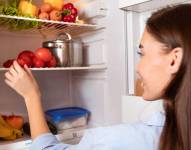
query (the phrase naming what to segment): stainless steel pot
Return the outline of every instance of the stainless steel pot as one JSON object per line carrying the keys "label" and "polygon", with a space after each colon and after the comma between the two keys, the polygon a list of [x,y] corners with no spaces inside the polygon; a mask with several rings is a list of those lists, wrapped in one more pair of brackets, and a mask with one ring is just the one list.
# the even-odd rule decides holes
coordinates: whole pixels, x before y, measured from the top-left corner
{"label": "stainless steel pot", "polygon": [[75,40],[71,40],[70,48],[69,52],[70,58],[70,66],[72,66],[77,67],[82,66],[83,62],[83,44],[82,42],[78,40],[79,41]]}
{"label": "stainless steel pot", "polygon": [[62,67],[71,66],[81,66],[83,58],[82,57],[83,55],[82,50],[83,52],[83,47],[82,42],[78,41],[73,41],[70,35],[70,34],[64,32],[58,35],[56,40],[52,41],[49,41],[43,42],[43,47],[48,48],[51,50],[52,54],[56,57],[58,64],[58,66]]}

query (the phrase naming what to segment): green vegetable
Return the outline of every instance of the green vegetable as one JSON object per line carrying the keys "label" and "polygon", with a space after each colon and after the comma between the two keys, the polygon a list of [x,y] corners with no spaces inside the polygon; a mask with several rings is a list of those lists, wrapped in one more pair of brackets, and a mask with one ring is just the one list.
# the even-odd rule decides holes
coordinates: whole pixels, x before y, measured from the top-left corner
{"label": "green vegetable", "polygon": [[[0,26],[2,26],[6,27],[11,30],[21,30],[33,28],[36,28],[40,26],[40,23],[36,21],[32,21],[16,19],[12,19],[0,17]],[[27,16],[22,16],[18,9],[19,1],[21,0],[0,0],[0,14],[4,15],[15,16],[19,16],[33,18],[35,17]]]}

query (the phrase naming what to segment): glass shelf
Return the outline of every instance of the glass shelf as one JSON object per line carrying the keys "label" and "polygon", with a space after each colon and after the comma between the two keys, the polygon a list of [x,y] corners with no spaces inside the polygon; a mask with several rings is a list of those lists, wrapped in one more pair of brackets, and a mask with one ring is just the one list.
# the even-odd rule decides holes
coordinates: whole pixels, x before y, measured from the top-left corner
{"label": "glass shelf", "polygon": [[[61,67],[47,68],[31,68],[32,71],[52,71],[56,70],[54,71],[58,70],[60,71],[61,70],[72,70],[70,71],[75,70],[103,70],[107,69],[107,66],[105,64],[101,64],[101,65],[84,66],[80,67]],[[0,71],[7,71],[10,69],[8,68],[0,68]]]}
{"label": "glass shelf", "polygon": [[36,27],[28,29],[18,30],[12,30],[15,31],[31,33],[35,33],[39,34],[40,33],[47,34],[56,33],[67,32],[74,35],[83,33],[85,32],[97,30],[97,25],[90,24],[80,23],[77,21],[76,23],[72,23],[60,21],[46,20],[39,19],[33,18],[22,17],[18,16],[0,15],[0,18],[5,18],[5,21],[1,21],[0,24],[0,32],[1,30],[3,31],[6,27],[7,29],[6,25],[9,21],[11,19],[30,21],[34,21],[39,22],[39,25]]}

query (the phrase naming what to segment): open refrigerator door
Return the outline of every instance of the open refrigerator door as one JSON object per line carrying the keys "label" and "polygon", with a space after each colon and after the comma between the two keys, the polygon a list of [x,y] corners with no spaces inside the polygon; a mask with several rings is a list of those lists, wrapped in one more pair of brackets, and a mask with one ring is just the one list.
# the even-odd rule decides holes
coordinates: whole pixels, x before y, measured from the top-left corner
{"label": "open refrigerator door", "polygon": [[139,51],[139,46],[142,34],[144,30],[146,21],[149,16],[155,11],[164,7],[166,7],[169,5],[173,5],[185,3],[190,3],[190,1],[180,0],[172,0],[174,1],[168,0],[159,0],[161,1],[155,0],[139,0],[135,1],[127,0],[120,0],[119,3],[119,8],[124,11],[125,15],[125,27],[126,33],[125,37],[126,45],[126,64],[127,68],[126,75],[126,83],[127,81],[126,93],[122,98],[122,118],[123,122],[129,123],[133,122],[140,121],[140,117],[141,115],[144,119],[144,111],[145,113],[146,111],[145,116],[148,116],[149,112],[151,114],[155,111],[164,111],[163,108],[163,101],[161,100],[154,102],[149,102],[142,99],[141,97],[143,90],[141,86],[141,82],[138,77],[136,73],[136,65],[141,57],[136,53]]}

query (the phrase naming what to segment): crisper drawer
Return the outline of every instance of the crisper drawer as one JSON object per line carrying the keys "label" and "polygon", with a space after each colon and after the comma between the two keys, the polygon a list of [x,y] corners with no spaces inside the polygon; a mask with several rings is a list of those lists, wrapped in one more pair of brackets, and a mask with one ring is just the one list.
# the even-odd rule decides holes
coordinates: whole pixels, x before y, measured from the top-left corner
{"label": "crisper drawer", "polygon": [[[79,127],[81,128],[77,128],[65,130],[61,132],[57,135],[56,136],[59,141],[67,144],[75,144],[79,143],[80,140],[83,135],[84,131],[88,128],[86,127]],[[24,139],[20,139],[15,141],[14,143],[6,142],[0,144],[0,150],[29,150],[30,147],[32,143],[32,140],[28,138],[28,139],[26,138]]]}

